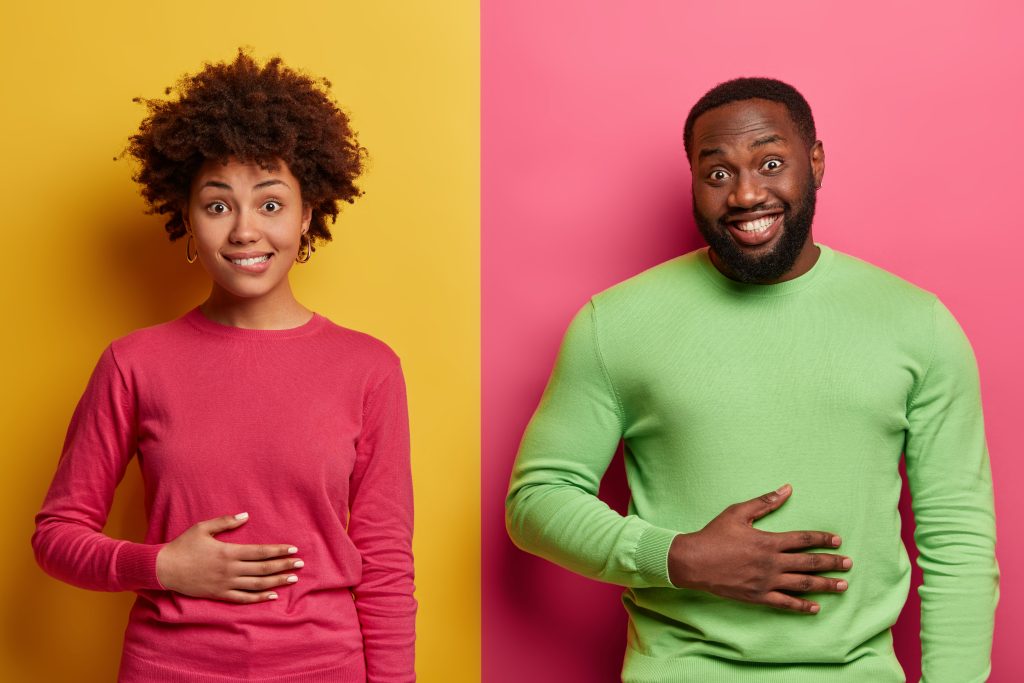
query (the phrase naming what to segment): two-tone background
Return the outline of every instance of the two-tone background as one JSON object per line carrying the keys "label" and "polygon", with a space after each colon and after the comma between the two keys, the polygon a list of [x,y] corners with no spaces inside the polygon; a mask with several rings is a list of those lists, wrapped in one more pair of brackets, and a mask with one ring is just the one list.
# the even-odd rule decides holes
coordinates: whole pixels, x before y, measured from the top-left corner
{"label": "two-tone background", "polygon": [[[617,680],[626,631],[617,588],[589,582],[514,550],[504,533],[501,504],[519,437],[539,397],[565,325],[590,294],[698,244],[680,133],[689,106],[714,83],[739,75],[768,75],[792,82],[809,98],[826,151],[826,171],[815,226],[817,240],[881,266],[941,296],[970,336],[978,356],[996,491],[1002,585],[992,682],[1024,681],[1024,665],[1015,647],[1024,632],[1024,513],[1017,502],[1024,477],[1018,409],[1022,373],[1024,245],[1020,204],[1024,195],[1024,41],[1024,6],[1010,0],[982,2],[722,3],[470,0],[213,4],[184,0],[173,3],[22,3],[5,5],[0,27],[0,229],[4,240],[0,462],[0,546],[5,550],[0,599],[0,681],[113,681],[130,596],[89,593],[55,582],[35,567],[28,542],[35,513],[54,469],[70,414],[100,351],[114,336],[179,315],[205,296],[204,280],[184,262],[183,243],[167,244],[159,217],[145,216],[126,161],[113,161],[144,114],[134,96],[157,97],[182,74],[209,60],[230,59],[240,45],[331,80],[372,158],[363,198],[340,214],[333,242],[292,272],[299,298],[337,322],[382,337],[402,356],[409,386],[417,512],[418,670],[425,682],[585,683]],[[141,536],[141,486],[133,466],[118,496],[107,531],[127,537]],[[914,593],[896,630],[898,652],[912,681],[919,675]],[[620,509],[627,501],[620,462],[609,472],[605,494]]]}

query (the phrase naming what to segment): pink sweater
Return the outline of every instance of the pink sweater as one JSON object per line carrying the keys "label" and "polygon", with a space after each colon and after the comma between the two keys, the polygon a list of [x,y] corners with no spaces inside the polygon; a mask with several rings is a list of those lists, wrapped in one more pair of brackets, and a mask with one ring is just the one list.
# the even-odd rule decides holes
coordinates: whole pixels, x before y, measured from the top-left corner
{"label": "pink sweater", "polygon": [[[112,343],[103,353],[71,421],[58,469],[37,519],[33,543],[39,564],[52,576],[87,589],[138,592],[125,635],[120,680],[127,683],[262,681],[281,683],[413,682],[415,611],[411,544],[413,512],[405,390],[399,360],[386,345],[364,334],[339,327],[318,314],[302,327],[286,330],[246,330],[213,323],[196,308],[178,320],[138,331]],[[247,605],[188,597],[162,589],[155,574],[156,556],[163,545],[200,520],[248,511],[249,522],[216,538],[230,543],[286,543],[299,547],[299,583],[278,587],[279,600]],[[145,544],[116,540],[102,534],[116,485],[136,452],[144,479],[148,526]]]}

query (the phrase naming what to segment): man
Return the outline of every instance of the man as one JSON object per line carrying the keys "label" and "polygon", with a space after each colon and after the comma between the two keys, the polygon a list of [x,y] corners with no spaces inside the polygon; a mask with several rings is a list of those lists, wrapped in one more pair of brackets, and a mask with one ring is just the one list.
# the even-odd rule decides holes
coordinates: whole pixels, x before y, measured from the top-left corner
{"label": "man", "polygon": [[[906,680],[892,649],[891,629],[907,597],[911,567],[899,533],[900,455],[905,453],[924,579],[921,595],[924,681],[985,681],[988,672],[997,583],[992,495],[976,367],[969,344],[954,319],[934,296],[863,262],[814,243],[811,232],[816,193],[824,174],[824,150],[805,99],[779,80],[746,78],[720,84],[695,104],[685,124],[685,147],[691,167],[695,220],[709,246],[659,265],[592,298],[569,326],[549,385],[523,439],[507,498],[507,527],[517,545],[587,576],[625,586],[630,625],[622,680],[641,682],[841,681],[883,683]],[[599,482],[621,440],[632,499],[625,518],[596,498]]]}

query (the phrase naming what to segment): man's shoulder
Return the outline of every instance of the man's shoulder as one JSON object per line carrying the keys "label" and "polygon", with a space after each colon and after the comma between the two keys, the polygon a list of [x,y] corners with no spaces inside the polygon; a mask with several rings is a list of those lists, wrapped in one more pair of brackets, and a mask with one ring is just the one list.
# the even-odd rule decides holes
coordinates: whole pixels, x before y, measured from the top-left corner
{"label": "man's shoulder", "polygon": [[860,302],[879,313],[887,313],[902,315],[914,313],[923,314],[930,318],[930,314],[937,301],[937,295],[885,269],[857,257],[834,250],[835,257],[831,271],[830,286],[839,292],[843,292],[849,300]]}
{"label": "man's shoulder", "polygon": [[[651,305],[659,306],[668,301],[680,304],[715,289],[713,281],[705,270],[712,267],[707,257],[707,248],[705,247],[678,256],[653,266],[593,295],[592,300],[596,307],[606,309],[622,308],[628,310]],[[876,297],[882,296],[890,306],[909,306],[913,308],[929,308],[936,302],[935,294],[881,267],[860,258],[819,244],[832,254],[827,275],[820,280],[827,288],[839,290],[856,299],[878,303]]]}
{"label": "man's shoulder", "polygon": [[596,294],[592,298],[595,305],[603,308],[624,306],[631,308],[643,304],[660,302],[669,297],[674,298],[684,297],[708,285],[705,276],[701,274],[700,260],[706,251],[706,247],[686,253],[653,266]]}

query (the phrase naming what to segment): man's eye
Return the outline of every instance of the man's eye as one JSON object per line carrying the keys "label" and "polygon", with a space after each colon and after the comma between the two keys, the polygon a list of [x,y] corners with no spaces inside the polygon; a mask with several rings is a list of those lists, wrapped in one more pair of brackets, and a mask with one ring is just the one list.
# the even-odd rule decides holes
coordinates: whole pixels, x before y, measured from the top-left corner
{"label": "man's eye", "polygon": [[225,203],[219,202],[215,202],[209,205],[207,209],[210,213],[219,214],[225,213],[228,209]]}
{"label": "man's eye", "polygon": [[727,179],[728,175],[725,171],[721,170],[716,170],[711,172],[709,178],[714,181],[721,181]]}
{"label": "man's eye", "polygon": [[277,201],[271,200],[263,203],[263,208],[264,210],[272,213],[280,210],[281,206]]}
{"label": "man's eye", "polygon": [[775,171],[782,167],[782,160],[773,159],[769,159],[763,164],[763,168],[768,171]]}

